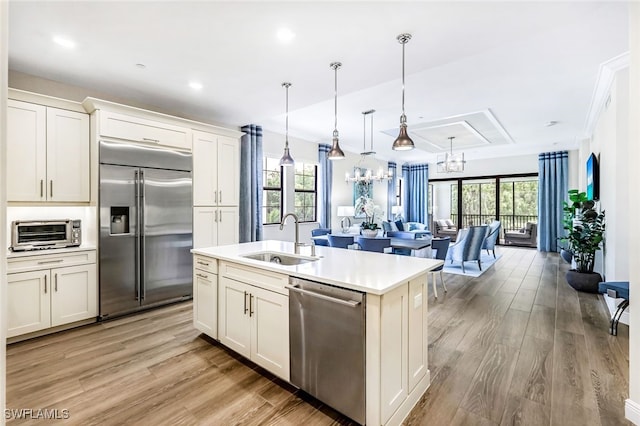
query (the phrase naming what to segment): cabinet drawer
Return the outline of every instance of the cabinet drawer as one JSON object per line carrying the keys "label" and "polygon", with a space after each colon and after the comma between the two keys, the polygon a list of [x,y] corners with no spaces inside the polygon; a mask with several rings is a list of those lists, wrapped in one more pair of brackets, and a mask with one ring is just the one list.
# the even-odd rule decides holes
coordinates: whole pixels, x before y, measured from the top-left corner
{"label": "cabinet drawer", "polygon": [[202,271],[210,272],[216,274],[218,271],[217,263],[216,259],[198,255],[194,255],[194,268],[198,269]]}
{"label": "cabinet drawer", "polygon": [[89,250],[70,253],[58,254],[34,255],[7,259],[7,270],[9,273],[20,272],[69,266],[84,264],[96,263],[96,254],[95,250]]}
{"label": "cabinet drawer", "polygon": [[204,271],[199,269],[194,269],[194,277],[204,280],[209,283],[213,283],[217,282],[217,274],[209,272]]}
{"label": "cabinet drawer", "polygon": [[100,115],[100,135],[114,138],[175,147],[180,149],[191,150],[191,131],[190,129],[132,116],[105,111],[102,111]]}
{"label": "cabinet drawer", "polygon": [[233,263],[221,262],[220,267],[220,274],[226,277],[262,288],[284,294],[288,296],[288,290],[284,289],[288,282],[288,276],[275,273],[268,271],[262,270]]}

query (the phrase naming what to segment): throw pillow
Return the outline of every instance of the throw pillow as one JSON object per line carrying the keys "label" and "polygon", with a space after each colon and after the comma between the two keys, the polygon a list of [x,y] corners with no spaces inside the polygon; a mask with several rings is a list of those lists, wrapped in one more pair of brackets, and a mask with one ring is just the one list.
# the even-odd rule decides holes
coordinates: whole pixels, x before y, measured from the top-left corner
{"label": "throw pillow", "polygon": [[451,229],[451,228],[455,228],[455,226],[452,220],[448,219],[446,219],[445,222],[447,227]]}
{"label": "throw pillow", "polygon": [[408,231],[410,231],[417,230],[418,228],[417,224],[413,223],[408,223]]}
{"label": "throw pillow", "polygon": [[438,225],[440,228],[441,229],[446,229],[447,227],[446,220],[442,219],[438,219],[440,220],[437,220]]}
{"label": "throw pillow", "polygon": [[403,222],[399,220],[395,222],[396,225],[398,229],[398,231],[404,231],[404,229]]}

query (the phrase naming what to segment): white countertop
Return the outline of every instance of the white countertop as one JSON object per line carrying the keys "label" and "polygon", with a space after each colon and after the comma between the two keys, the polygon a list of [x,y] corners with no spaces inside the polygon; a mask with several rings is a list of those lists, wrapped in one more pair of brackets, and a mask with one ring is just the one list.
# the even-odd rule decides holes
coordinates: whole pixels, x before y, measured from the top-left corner
{"label": "white countertop", "polygon": [[[301,278],[325,283],[373,294],[381,295],[442,264],[442,260],[370,252],[359,250],[351,250],[320,246],[316,246],[316,255],[319,260],[298,265],[289,266],[250,259],[241,256],[262,251],[273,251],[294,254],[294,244],[289,242],[269,240],[208,248],[193,249],[192,253],[220,259]],[[310,247],[301,247],[300,255],[310,255]]]}
{"label": "white countertop", "polygon": [[96,250],[96,245],[82,245],[77,247],[57,248],[39,250],[21,251],[14,252],[10,251],[7,251],[6,258],[16,258],[23,257],[44,255],[69,253],[81,251],[92,250]]}

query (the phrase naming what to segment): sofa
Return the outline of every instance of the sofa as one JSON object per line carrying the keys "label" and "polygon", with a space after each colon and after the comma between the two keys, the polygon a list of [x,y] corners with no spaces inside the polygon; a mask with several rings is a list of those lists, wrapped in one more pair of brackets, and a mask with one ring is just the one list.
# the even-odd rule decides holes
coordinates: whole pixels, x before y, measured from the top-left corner
{"label": "sofa", "polygon": [[504,232],[505,240],[505,245],[512,245],[528,247],[537,247],[537,223],[527,222],[525,226],[519,230],[510,230]]}
{"label": "sofa", "polygon": [[425,224],[417,222],[387,221],[383,221],[382,226],[385,236],[399,238],[418,238],[431,237],[431,232]]}
{"label": "sofa", "polygon": [[456,225],[449,219],[439,219],[434,221],[434,236],[441,238],[446,237],[450,237],[452,242],[455,242],[458,232]]}

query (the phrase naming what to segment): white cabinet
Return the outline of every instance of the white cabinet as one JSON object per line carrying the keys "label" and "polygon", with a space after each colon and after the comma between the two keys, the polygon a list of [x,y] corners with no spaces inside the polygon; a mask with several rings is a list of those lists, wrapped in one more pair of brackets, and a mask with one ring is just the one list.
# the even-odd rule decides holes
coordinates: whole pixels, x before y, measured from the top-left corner
{"label": "white cabinet", "polygon": [[97,278],[95,260],[95,251],[87,251],[88,257],[84,258],[91,262],[83,264],[82,257],[72,253],[57,255],[53,254],[26,256],[8,259],[7,289],[8,309],[8,323],[7,338],[97,317]]}
{"label": "white cabinet", "polygon": [[217,339],[218,335],[217,317],[218,315],[218,290],[217,260],[195,255],[194,260],[193,300],[194,316],[193,314],[194,327],[212,338]]}
{"label": "white cabinet", "polygon": [[428,361],[427,356],[428,352],[427,317],[427,281],[417,277],[409,282],[408,313],[408,389],[410,393],[424,377],[427,371]]}
{"label": "white cabinet", "polygon": [[193,212],[194,216],[193,223],[193,248],[200,248],[237,243],[239,238],[239,224],[238,207],[194,207]]}
{"label": "white cabinet", "polygon": [[[223,263],[220,274],[219,285],[219,334],[220,342],[285,380],[289,380],[289,313],[288,296],[283,292],[272,291],[255,285],[257,275],[241,267]],[[265,277],[269,287],[279,279],[283,282],[287,282],[287,277],[265,272]],[[245,273],[247,282],[239,281]],[[229,276],[225,276],[225,271],[229,271]]]}
{"label": "white cabinet", "polygon": [[100,112],[99,127],[99,134],[102,136],[148,144],[172,147],[184,150],[191,150],[191,129],[183,127],[131,115],[112,112],[104,110]]}
{"label": "white cabinet", "polygon": [[87,114],[9,99],[7,111],[7,201],[88,202],[90,197],[89,136],[89,118]]}
{"label": "white cabinet", "polygon": [[194,206],[237,206],[239,202],[239,144],[237,139],[194,130],[193,137],[193,200]]}

